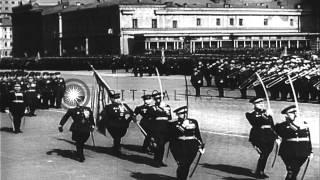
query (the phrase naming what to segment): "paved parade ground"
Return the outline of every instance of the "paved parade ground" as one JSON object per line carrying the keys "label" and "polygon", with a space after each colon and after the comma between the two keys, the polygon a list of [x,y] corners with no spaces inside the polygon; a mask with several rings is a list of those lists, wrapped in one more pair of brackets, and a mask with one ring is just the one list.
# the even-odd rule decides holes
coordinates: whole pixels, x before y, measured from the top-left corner
{"label": "paved parade ground", "polygon": [[[56,109],[52,108],[47,110],[36,110],[37,117],[25,117],[23,133],[15,134],[11,132],[11,122],[7,113],[0,113],[1,123],[0,133],[1,139],[1,180],[40,179],[61,180],[76,179],[139,180],[175,180],[176,163],[170,153],[166,159],[167,167],[158,168],[153,166],[153,156],[140,151],[144,136],[132,122],[126,135],[122,140],[122,156],[114,156],[111,152],[112,140],[109,134],[104,136],[95,131],[95,148],[91,139],[87,141],[84,152],[87,161],[81,163],[75,160],[75,146],[71,138],[71,132],[67,130],[71,123],[71,118],[64,127],[63,133],[58,133],[58,124],[66,109]],[[252,105],[248,103],[248,99],[240,99],[240,90],[225,90],[225,98],[219,98],[215,87],[203,87],[201,90],[202,98],[194,97],[195,92],[193,87],[189,84],[189,117],[198,120],[203,140],[206,144],[206,150],[192,179],[197,180],[246,180],[255,179],[251,171],[255,171],[258,154],[247,140],[250,126],[243,113],[252,110]],[[99,71],[111,88],[123,94],[123,99],[132,108],[142,103],[140,96],[145,92],[150,93],[154,90],[160,90],[156,76],[133,77],[130,73],[121,72],[117,74],[112,74],[108,71]],[[320,180],[319,133],[320,105],[315,103],[299,103],[303,119],[307,121],[310,127],[314,156],[310,164],[304,180]],[[184,76],[161,76],[163,88],[167,93],[165,100],[173,109],[186,104],[185,97],[185,85]],[[271,162],[274,156],[274,152],[272,152],[267,163],[266,172],[272,180],[279,180],[284,179],[286,171],[280,156],[272,169]],[[65,80],[74,78],[82,80],[91,89],[94,82],[92,73],[88,71],[66,71],[61,73]],[[295,102],[271,101],[271,106],[273,110],[275,123],[282,122],[285,118],[279,113],[283,108]],[[305,164],[300,171],[299,179],[304,169]],[[255,92],[249,91],[249,96],[253,96]]]}

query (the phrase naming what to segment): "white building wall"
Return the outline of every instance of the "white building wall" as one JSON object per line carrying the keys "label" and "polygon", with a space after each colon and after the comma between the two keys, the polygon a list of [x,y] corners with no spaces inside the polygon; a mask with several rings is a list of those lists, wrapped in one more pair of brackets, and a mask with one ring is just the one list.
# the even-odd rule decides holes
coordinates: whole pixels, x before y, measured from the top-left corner
{"label": "white building wall", "polygon": [[[180,9],[176,11],[173,10],[169,12],[166,11],[166,8],[156,7],[140,7],[123,7],[121,8],[124,13],[120,13],[121,24],[121,28],[132,28],[132,19],[138,19],[138,28],[151,28],[152,19],[157,19],[158,28],[172,28],[172,21],[177,20],[178,24],[178,28],[195,28],[199,29],[204,28],[214,28],[221,29],[225,28],[229,29],[232,28],[239,29],[237,28],[248,29],[260,29],[264,28],[277,30],[278,29],[282,29],[284,28],[298,31],[299,23],[299,16],[302,12],[292,10],[287,12],[280,13],[275,12],[273,15],[269,8],[268,10],[267,15],[263,15],[260,11],[252,10],[252,13],[248,12],[244,13],[242,9],[232,11],[232,14],[228,9],[224,11],[220,10],[218,11],[212,8],[210,9],[203,9],[200,11],[191,11],[191,15]],[[197,18],[201,18],[201,25],[197,27]],[[220,18],[221,23],[219,27],[216,24],[217,18]],[[234,20],[234,25],[230,25],[229,21],[232,17]],[[239,26],[239,18],[243,19],[243,25]],[[268,25],[264,25],[264,19],[268,19]],[[290,19],[293,19],[293,25],[290,24]]]}

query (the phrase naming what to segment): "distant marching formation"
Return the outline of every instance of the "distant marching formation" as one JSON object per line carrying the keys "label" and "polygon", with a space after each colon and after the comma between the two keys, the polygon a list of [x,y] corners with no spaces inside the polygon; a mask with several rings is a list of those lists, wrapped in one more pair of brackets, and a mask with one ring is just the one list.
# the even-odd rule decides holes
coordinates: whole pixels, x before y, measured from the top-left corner
{"label": "distant marching formation", "polygon": [[5,113],[7,108],[9,109],[9,117],[11,118],[13,125],[13,129],[15,133],[20,133],[22,132],[20,128],[22,119],[24,115],[32,116],[36,116],[35,112],[37,108],[47,109],[51,107],[61,108],[62,99],[64,96],[65,88],[66,88],[64,79],[61,76],[60,72],[51,73],[45,72],[35,72],[13,71],[8,72],[0,72],[0,112]]}

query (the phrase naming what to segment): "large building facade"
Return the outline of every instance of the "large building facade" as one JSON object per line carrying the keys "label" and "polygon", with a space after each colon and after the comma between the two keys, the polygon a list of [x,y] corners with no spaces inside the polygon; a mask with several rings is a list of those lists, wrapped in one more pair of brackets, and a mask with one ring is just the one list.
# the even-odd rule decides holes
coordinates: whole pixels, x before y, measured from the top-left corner
{"label": "large building facade", "polygon": [[[137,54],[161,50],[170,51],[177,51],[182,50],[193,53],[200,49],[237,48],[273,48],[304,49],[310,48],[319,50],[319,25],[315,22],[319,22],[319,18],[310,1],[296,0],[285,1],[277,0],[228,0],[220,1],[200,0],[195,3],[187,0],[178,0],[167,2],[159,0],[130,0],[106,1],[83,5],[79,4],[68,6],[61,5],[36,11],[34,7],[29,8],[28,13],[42,12],[37,16],[41,18],[41,32],[38,38],[41,42],[41,46],[32,51],[33,56],[36,52],[50,56],[72,56],[76,55]],[[22,54],[24,47],[19,46],[15,51],[18,56]],[[17,12],[15,19],[21,18]]]}

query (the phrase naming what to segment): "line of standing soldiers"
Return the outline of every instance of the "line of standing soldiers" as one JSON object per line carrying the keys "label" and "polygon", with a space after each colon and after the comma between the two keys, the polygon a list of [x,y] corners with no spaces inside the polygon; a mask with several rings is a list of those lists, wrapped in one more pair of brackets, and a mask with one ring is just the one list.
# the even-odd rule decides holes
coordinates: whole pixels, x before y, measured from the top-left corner
{"label": "line of standing soldiers", "polygon": [[42,74],[39,72],[34,72],[14,71],[9,72],[0,72],[0,111],[5,112],[6,108],[8,108],[10,104],[10,100],[8,94],[14,90],[14,85],[19,84],[21,88],[21,92],[25,95],[25,103],[28,110],[28,115],[35,116],[35,110],[38,108],[46,108],[52,107],[61,108],[62,98],[63,98],[66,86],[64,80],[61,76],[60,72],[53,73],[43,72]]}
{"label": "line of standing soldiers", "polygon": [[259,73],[267,87],[267,89],[270,93],[270,99],[277,100],[277,99],[285,101],[289,98],[293,99],[290,93],[290,86],[286,75],[290,75],[294,81],[294,85],[297,91],[298,99],[305,102],[312,101],[316,101],[320,102],[320,62],[307,60],[301,58],[288,56],[280,58],[274,57],[265,57],[262,59],[257,59],[244,61],[242,60],[221,59],[214,62],[209,61],[205,62],[199,61],[195,64],[191,78],[191,82],[196,90],[196,96],[200,96],[200,87],[204,85],[203,78],[204,78],[208,87],[212,85],[212,80],[214,77],[214,81],[219,93],[219,97],[224,97],[224,88],[229,88],[233,90],[239,87],[241,98],[247,98],[247,89],[254,89],[257,97],[265,97],[263,89],[256,76],[255,72]]}

